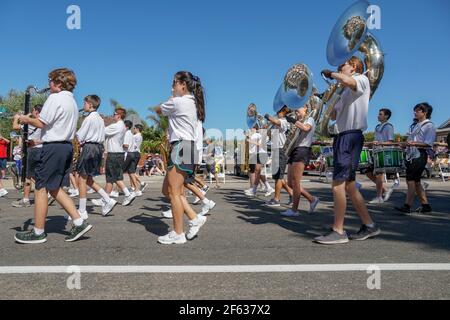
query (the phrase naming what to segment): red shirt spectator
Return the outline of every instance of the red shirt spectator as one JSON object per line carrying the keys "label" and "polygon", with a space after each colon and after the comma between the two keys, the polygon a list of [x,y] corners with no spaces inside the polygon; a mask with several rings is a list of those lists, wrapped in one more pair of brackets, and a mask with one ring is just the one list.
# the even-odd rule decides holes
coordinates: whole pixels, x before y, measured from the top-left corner
{"label": "red shirt spectator", "polygon": [[5,138],[0,137],[0,159],[6,159],[7,157],[7,153],[9,142],[10,141],[3,139]]}

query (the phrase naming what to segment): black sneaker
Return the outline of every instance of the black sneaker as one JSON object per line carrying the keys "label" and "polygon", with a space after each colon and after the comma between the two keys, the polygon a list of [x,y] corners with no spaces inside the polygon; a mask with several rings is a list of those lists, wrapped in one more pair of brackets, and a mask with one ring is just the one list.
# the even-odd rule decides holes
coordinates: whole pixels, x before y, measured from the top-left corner
{"label": "black sneaker", "polygon": [[410,207],[406,205],[402,206],[404,207],[395,207],[396,210],[406,214],[410,214],[412,212]]}
{"label": "black sneaker", "polygon": [[16,242],[23,244],[41,244],[46,242],[47,240],[47,235],[48,234],[44,233],[40,235],[36,235],[33,228],[33,230],[25,232],[16,233],[15,237],[14,237]]}
{"label": "black sneaker", "polygon": [[350,240],[362,241],[372,237],[374,237],[380,234],[381,232],[380,227],[379,229],[376,225],[372,228],[365,225],[362,225],[359,231],[355,234],[351,234],[349,237]]}
{"label": "black sneaker", "polygon": [[422,206],[418,208],[414,211],[417,213],[430,213],[432,212],[432,208],[429,206]]}
{"label": "black sneaker", "polygon": [[330,245],[337,244],[342,244],[350,242],[345,231],[342,235],[337,232],[333,230],[331,230],[328,234],[315,238],[314,241],[320,244]]}
{"label": "black sneaker", "polygon": [[65,238],[65,241],[68,242],[73,242],[77,240],[83,236],[85,234],[92,229],[92,225],[89,224],[85,221],[82,222],[84,223],[80,226],[73,226],[68,237]]}

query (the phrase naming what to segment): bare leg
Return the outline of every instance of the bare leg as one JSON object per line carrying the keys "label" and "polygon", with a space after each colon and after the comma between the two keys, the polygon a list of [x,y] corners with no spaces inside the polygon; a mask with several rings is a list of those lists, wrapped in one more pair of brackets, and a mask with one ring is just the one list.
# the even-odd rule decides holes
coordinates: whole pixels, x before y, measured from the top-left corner
{"label": "bare leg", "polygon": [[416,193],[419,199],[421,204],[424,205],[429,204],[428,201],[425,190],[423,188],[420,182],[416,183],[415,182],[415,187]]}
{"label": "bare leg", "polygon": [[333,225],[334,230],[341,234],[344,232],[344,223],[346,207],[347,206],[346,191],[345,181],[333,181],[332,187],[334,202],[334,227]]}
{"label": "bare leg", "polygon": [[355,181],[351,181],[353,182],[347,182],[346,185],[346,190],[353,205],[359,216],[362,221],[363,224],[368,225],[373,224],[373,221],[370,216],[366,205],[364,199],[359,191],[356,187],[356,185]]}

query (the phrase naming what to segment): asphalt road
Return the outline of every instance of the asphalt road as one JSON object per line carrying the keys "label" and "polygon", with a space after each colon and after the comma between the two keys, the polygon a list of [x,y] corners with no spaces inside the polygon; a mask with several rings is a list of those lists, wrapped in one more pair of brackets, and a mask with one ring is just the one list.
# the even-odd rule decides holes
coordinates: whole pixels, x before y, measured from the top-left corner
{"label": "asphalt road", "polygon": [[[382,229],[382,234],[375,239],[336,246],[322,246],[312,242],[314,237],[325,231],[333,222],[331,186],[312,177],[303,185],[321,200],[315,214],[307,214],[308,203],[302,201],[301,206],[303,214],[296,218],[281,217],[280,212],[286,208],[272,209],[264,206],[265,197],[248,198],[241,191],[249,187],[247,180],[230,178],[220,190],[211,190],[207,196],[218,203],[196,239],[180,246],[164,246],[157,243],[157,237],[167,233],[172,224],[171,220],[161,218],[160,210],[167,207],[160,192],[161,178],[153,178],[143,197],[137,199],[130,207],[117,206],[110,217],[101,217],[99,208],[88,206],[90,221],[94,228],[86,237],[74,243],[63,242],[67,229],[63,212],[57,204],[51,206],[47,224],[48,242],[42,245],[26,246],[15,243],[13,237],[17,230],[32,228],[32,208],[22,209],[12,208],[9,203],[20,196],[13,190],[0,201],[0,299],[273,299],[277,300],[296,299],[450,299],[450,270],[432,271],[417,270],[381,271],[378,286],[372,290],[367,285],[370,275],[365,271],[324,271],[316,270],[304,272],[234,272],[164,273],[163,266],[179,266],[182,272],[186,266],[249,266],[356,264],[423,264],[450,263],[450,183],[443,183],[438,180],[430,181],[429,196],[434,212],[428,215],[401,216],[392,209],[395,204],[401,204],[404,198],[405,185],[394,193],[389,203],[381,205],[369,205],[370,212]],[[74,280],[71,273],[6,273],[1,267],[40,266],[162,266],[157,273],[82,273],[76,280],[81,289],[69,289],[66,282]],[[357,231],[361,225],[350,205],[346,222],[348,232]],[[375,187],[361,176],[363,195],[367,201],[375,196]],[[200,206],[193,206],[199,212]]]}

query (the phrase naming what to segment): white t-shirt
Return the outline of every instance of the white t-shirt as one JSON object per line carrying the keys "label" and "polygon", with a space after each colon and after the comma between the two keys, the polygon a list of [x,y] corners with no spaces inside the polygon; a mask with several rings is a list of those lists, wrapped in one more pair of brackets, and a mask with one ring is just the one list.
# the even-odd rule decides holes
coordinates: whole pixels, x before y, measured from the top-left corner
{"label": "white t-shirt", "polygon": [[112,124],[105,128],[106,146],[106,151],[110,153],[124,153],[123,147],[126,128],[124,122],[121,120]]}
{"label": "white t-shirt", "polygon": [[289,129],[289,124],[285,118],[281,118],[279,119],[281,123],[278,132],[278,145],[281,150],[284,146],[286,141],[286,134]]}
{"label": "white t-shirt", "polygon": [[197,112],[195,98],[191,95],[187,95],[180,97],[174,97],[170,99],[165,103],[161,105],[161,108],[163,115],[168,116],[169,122],[169,141],[172,142],[181,140],[196,141]]}
{"label": "white t-shirt", "polygon": [[201,164],[202,163],[203,155],[203,123],[199,120],[197,120],[197,126],[196,131],[195,144],[197,151],[196,159],[195,159],[197,164]]}
{"label": "white t-shirt", "polygon": [[80,129],[76,133],[77,140],[82,144],[89,142],[92,143],[103,143],[105,140],[105,128],[104,121],[98,112],[93,111],[84,120],[82,124]]}
{"label": "white t-shirt", "polygon": [[342,93],[341,98],[335,106],[337,113],[336,126],[339,133],[352,130],[360,130],[364,131],[368,129],[367,119],[370,96],[370,83],[368,79],[365,75],[354,75],[353,77],[357,83],[357,89],[355,91],[347,87]]}
{"label": "white t-shirt", "polygon": [[[39,128],[37,128],[31,125],[29,125],[28,128],[28,139],[29,141],[34,140],[41,140],[41,129]],[[32,149],[37,148],[41,148],[44,146],[41,144],[39,144],[32,147],[31,147]],[[21,128],[22,131],[24,131],[24,125],[22,125]]]}
{"label": "white t-shirt", "polygon": [[409,134],[408,141],[412,141],[417,142],[424,143],[430,146],[431,147],[433,146],[435,141],[436,141],[436,128],[434,124],[429,120],[428,119],[424,121],[416,124],[412,129],[412,130]]}
{"label": "white t-shirt", "polygon": [[[314,142],[314,138],[315,130],[316,126],[314,118],[310,117],[304,122],[304,125],[310,125],[312,129],[308,132],[303,132],[299,135],[298,140],[298,147],[311,147],[312,143]],[[299,130],[301,129],[296,129]]]}
{"label": "white t-shirt", "polygon": [[134,148],[134,137],[131,131],[132,130],[127,130],[124,137],[123,145],[129,146],[127,148],[123,147],[124,151],[129,152],[133,152]]}
{"label": "white t-shirt", "polygon": [[263,143],[263,136],[258,132],[254,132],[250,137],[250,141],[257,143],[262,146],[258,146],[252,143],[249,144],[249,154],[254,155],[263,153],[267,153],[266,149],[265,148],[265,143]]}
{"label": "white t-shirt", "polygon": [[65,141],[70,142],[74,139],[78,117],[78,110],[77,105],[72,93],[68,91],[62,91],[60,92],[51,94],[45,103],[39,116],[39,120],[45,124],[45,125],[41,132],[41,140],[44,142],[61,142]]}
{"label": "white t-shirt", "polygon": [[142,134],[141,133],[137,133],[132,137],[134,137],[134,141],[133,148],[131,151],[132,152],[139,152],[140,154],[141,147],[143,140]]}
{"label": "white t-shirt", "polygon": [[380,124],[375,128],[375,141],[380,142],[385,142],[394,141],[394,129],[393,125],[387,122]]}

